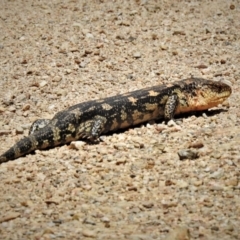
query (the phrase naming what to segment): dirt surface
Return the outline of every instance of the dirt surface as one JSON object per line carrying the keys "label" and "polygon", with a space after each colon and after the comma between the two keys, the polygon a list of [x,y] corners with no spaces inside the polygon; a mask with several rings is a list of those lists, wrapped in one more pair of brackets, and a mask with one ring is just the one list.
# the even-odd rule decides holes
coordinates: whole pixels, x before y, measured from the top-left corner
{"label": "dirt surface", "polygon": [[[0,153],[4,152],[18,140],[28,134],[28,129],[33,121],[39,118],[50,118],[59,111],[74,104],[89,100],[110,96],[162,83],[172,82],[192,76],[215,80],[225,79],[232,83],[233,93],[227,102],[216,110],[196,116],[192,115],[177,119],[176,123],[162,123],[148,124],[102,137],[103,141],[94,145],[78,142],[44,151],[39,151],[0,166],[0,239],[132,239],[136,240],[167,239],[171,240],[196,239],[240,239],[240,157],[239,153],[240,147],[239,119],[240,115],[240,6],[239,1],[218,0],[186,1],[167,0],[85,1],[68,0],[58,1],[13,1],[1,0],[0,19]],[[178,153],[188,154],[197,153],[198,158],[191,160],[180,160]]]}

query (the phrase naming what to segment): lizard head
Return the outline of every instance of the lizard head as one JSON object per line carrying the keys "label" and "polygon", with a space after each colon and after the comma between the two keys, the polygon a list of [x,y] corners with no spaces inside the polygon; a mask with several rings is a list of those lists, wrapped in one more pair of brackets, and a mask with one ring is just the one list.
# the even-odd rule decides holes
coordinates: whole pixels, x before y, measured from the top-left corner
{"label": "lizard head", "polygon": [[193,111],[201,111],[216,107],[220,104],[224,102],[231,94],[232,90],[230,82],[226,81],[212,81],[199,78],[186,79],[184,83],[188,83],[182,85],[180,93],[178,93],[179,97],[179,102],[180,104],[175,113],[179,113]]}
{"label": "lizard head", "polygon": [[196,89],[196,92],[199,99],[203,99],[200,101],[203,102],[205,106],[206,104],[207,109],[212,108],[210,107],[215,107],[220,104],[224,102],[231,94],[232,92],[231,83],[225,80],[221,81],[214,81],[202,80],[201,78]]}

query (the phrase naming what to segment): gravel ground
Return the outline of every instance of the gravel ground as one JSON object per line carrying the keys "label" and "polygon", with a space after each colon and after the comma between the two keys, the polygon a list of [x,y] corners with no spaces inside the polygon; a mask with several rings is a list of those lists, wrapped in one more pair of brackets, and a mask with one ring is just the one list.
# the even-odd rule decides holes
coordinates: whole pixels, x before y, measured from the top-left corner
{"label": "gravel ground", "polygon": [[[162,83],[172,82],[192,76],[216,80],[226,79],[232,83],[233,93],[228,101],[217,109],[196,116],[190,115],[168,123],[160,122],[148,124],[102,137],[103,141],[99,144],[91,145],[81,141],[44,151],[39,151],[0,166],[0,208],[0,239],[128,239],[137,240],[166,239],[170,240],[199,239],[215,240],[240,239],[240,155],[240,136],[239,131],[240,103],[240,3],[236,0],[199,1],[195,0],[128,0],[124,1],[92,0],[14,1],[1,0],[0,15],[0,95],[0,153],[4,152],[18,140],[28,134],[28,129],[33,121],[39,118],[49,118],[59,111],[74,104],[85,101],[114,95]],[[194,159],[180,160],[178,153],[197,155]]]}

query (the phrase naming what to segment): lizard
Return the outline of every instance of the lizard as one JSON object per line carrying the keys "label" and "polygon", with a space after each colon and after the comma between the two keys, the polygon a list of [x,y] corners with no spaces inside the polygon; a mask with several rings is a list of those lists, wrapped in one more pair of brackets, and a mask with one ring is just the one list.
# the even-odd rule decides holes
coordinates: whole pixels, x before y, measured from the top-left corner
{"label": "lizard", "polygon": [[57,113],[51,120],[47,119],[39,119],[34,122],[30,128],[29,135],[20,140],[8,150],[0,156],[0,164],[20,157],[39,149],[44,149],[66,144],[79,139],[88,139],[92,141],[98,140],[101,134],[126,128],[153,120],[163,119],[167,121],[182,113],[201,111],[216,107],[228,98],[232,92],[231,84],[227,81],[215,81],[198,78],[188,78],[177,82],[154,86],[127,93],[101,99],[84,102],[77,104]]}

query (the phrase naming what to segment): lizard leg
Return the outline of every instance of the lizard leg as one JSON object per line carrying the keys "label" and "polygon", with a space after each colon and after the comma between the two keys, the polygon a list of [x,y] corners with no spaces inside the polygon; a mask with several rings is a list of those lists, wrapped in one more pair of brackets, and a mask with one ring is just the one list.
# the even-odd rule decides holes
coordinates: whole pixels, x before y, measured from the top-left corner
{"label": "lizard leg", "polygon": [[107,121],[105,117],[97,116],[94,119],[94,120],[91,130],[91,136],[94,138],[98,138],[102,132],[104,128],[104,125],[106,122]]}
{"label": "lizard leg", "polygon": [[177,106],[179,102],[179,100],[177,94],[172,94],[174,95],[169,96],[166,103],[164,111],[164,118],[167,120],[173,119]]}
{"label": "lizard leg", "polygon": [[91,141],[93,141],[99,138],[100,134],[103,132],[105,123],[107,122],[107,119],[104,117],[97,115],[91,120],[85,122],[79,125],[81,126],[78,129],[78,134],[80,138],[87,138]]}
{"label": "lizard leg", "polygon": [[40,129],[44,128],[45,126],[49,124],[50,120],[51,119],[39,119],[35,121],[34,121],[31,126],[29,130],[29,135],[30,135],[36,132]]}

